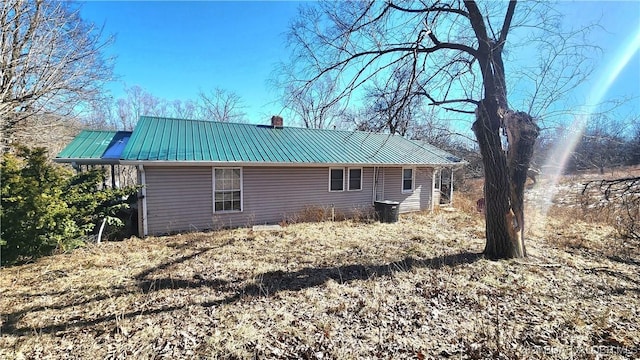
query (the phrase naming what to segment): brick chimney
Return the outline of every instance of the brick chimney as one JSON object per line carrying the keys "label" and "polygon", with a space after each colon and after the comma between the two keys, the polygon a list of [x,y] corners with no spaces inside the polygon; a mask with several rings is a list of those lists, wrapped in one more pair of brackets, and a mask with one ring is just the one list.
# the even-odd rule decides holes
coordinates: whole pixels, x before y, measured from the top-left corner
{"label": "brick chimney", "polygon": [[280,116],[275,116],[275,115],[271,117],[271,125],[275,128],[282,128],[283,126],[283,118]]}

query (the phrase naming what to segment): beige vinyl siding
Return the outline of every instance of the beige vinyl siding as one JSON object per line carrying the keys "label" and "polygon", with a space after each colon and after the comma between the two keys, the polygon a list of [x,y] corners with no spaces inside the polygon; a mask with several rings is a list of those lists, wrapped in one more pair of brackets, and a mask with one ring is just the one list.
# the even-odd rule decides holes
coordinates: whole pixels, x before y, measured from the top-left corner
{"label": "beige vinyl siding", "polygon": [[183,231],[194,231],[212,228],[213,199],[212,192],[212,167],[151,167],[145,166],[146,187],[147,217],[149,234],[162,234]]}
{"label": "beige vinyl siding", "polygon": [[433,169],[429,168],[414,168],[414,188],[412,192],[402,192],[402,167],[395,168],[384,168],[384,200],[400,201],[399,210],[401,213],[413,211],[428,210],[432,208]]}
{"label": "beige vinyl siding", "polygon": [[313,207],[329,209],[333,203],[337,213],[351,214],[354,210],[372,207],[373,168],[362,168],[362,191],[328,192],[329,168],[291,168],[243,167],[243,211],[236,213],[213,213],[213,196],[212,167],[152,167],[146,166],[148,234],[159,234],[227,227],[249,226],[257,224],[277,223],[285,219],[291,219],[306,208]]}
{"label": "beige vinyl siding", "polygon": [[[277,223],[285,219],[293,218],[306,208],[313,207],[330,209],[332,204],[336,211],[349,214],[355,210],[372,206],[373,186],[373,168],[363,168],[362,175],[362,191],[349,191],[329,192],[329,168],[295,168],[285,167],[281,168],[249,167],[243,167],[244,210],[242,214],[220,214],[215,216],[217,223],[228,224],[235,226],[272,223]],[[345,190],[347,185],[345,176]]]}

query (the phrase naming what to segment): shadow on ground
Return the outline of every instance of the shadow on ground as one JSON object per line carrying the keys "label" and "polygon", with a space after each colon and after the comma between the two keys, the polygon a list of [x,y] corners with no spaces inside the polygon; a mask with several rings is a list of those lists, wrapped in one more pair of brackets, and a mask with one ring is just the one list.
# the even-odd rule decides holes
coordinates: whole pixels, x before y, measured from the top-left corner
{"label": "shadow on ground", "polygon": [[55,333],[72,329],[88,327],[115,321],[116,315],[119,320],[139,316],[181,310],[185,305],[160,307],[117,314],[111,314],[91,319],[75,318],[70,321],[49,325],[36,329],[29,327],[21,327],[17,324],[25,315],[40,311],[61,310],[80,305],[85,306],[93,302],[103,301],[107,298],[122,296],[141,292],[148,293],[165,289],[187,289],[207,287],[229,294],[218,300],[187,305],[197,305],[208,307],[234,303],[244,298],[269,296],[282,291],[298,291],[322,285],[330,280],[343,283],[383,276],[391,276],[395,273],[406,272],[419,268],[437,269],[472,263],[482,258],[482,254],[466,252],[427,259],[415,259],[410,257],[392,263],[379,265],[368,265],[356,264],[337,267],[309,267],[290,272],[278,271],[267,272],[253,277],[260,280],[243,286],[237,286],[251,279],[242,279],[231,281],[214,278],[208,279],[196,274],[192,280],[169,278],[150,278],[155,272],[185,262],[214,248],[203,248],[191,254],[180,257],[143,271],[136,276],[137,288],[124,289],[120,286],[113,288],[113,293],[61,304],[51,307],[39,306],[27,308],[13,313],[4,314],[0,329],[2,334],[23,335],[36,331],[40,333]]}

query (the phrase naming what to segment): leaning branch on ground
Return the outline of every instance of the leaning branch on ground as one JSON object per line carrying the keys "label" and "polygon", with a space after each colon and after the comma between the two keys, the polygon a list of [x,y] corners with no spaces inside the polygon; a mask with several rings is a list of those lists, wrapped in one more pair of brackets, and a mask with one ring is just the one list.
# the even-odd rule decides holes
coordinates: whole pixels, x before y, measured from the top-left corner
{"label": "leaning branch on ground", "polygon": [[[620,233],[623,237],[631,239],[640,239],[640,224],[637,223],[637,219],[640,218],[640,177],[628,177],[619,179],[605,180],[596,180],[590,181],[584,184],[581,194],[584,199],[588,199],[589,205],[599,207],[607,206],[611,209]],[[594,203],[592,196],[595,190],[600,201]]]}
{"label": "leaning branch on ground", "polygon": [[640,177],[627,177],[629,178],[624,178],[609,180],[595,180],[585,183],[582,191],[582,195],[585,195],[589,187],[596,186],[598,187],[607,201],[611,200],[613,196],[629,194],[640,194]]}

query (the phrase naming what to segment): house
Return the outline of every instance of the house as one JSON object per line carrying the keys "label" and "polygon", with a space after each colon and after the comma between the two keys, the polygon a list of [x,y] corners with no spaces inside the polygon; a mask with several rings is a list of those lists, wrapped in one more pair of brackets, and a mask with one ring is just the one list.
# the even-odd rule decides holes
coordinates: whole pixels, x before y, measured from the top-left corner
{"label": "house", "polygon": [[463,160],[430,145],[413,141],[397,136],[364,132],[311,129],[283,126],[281,117],[273,117],[270,125],[226,123],[142,116],[132,134],[111,133],[84,131],[56,157],[56,161],[79,164],[99,163],[135,166],[142,189],[139,204],[139,232],[141,236],[217,228],[277,223],[311,207],[330,208],[337,212],[348,214],[363,208],[370,209],[376,200],[390,200],[399,202],[399,212],[429,210],[439,203],[439,170],[463,165]]}

